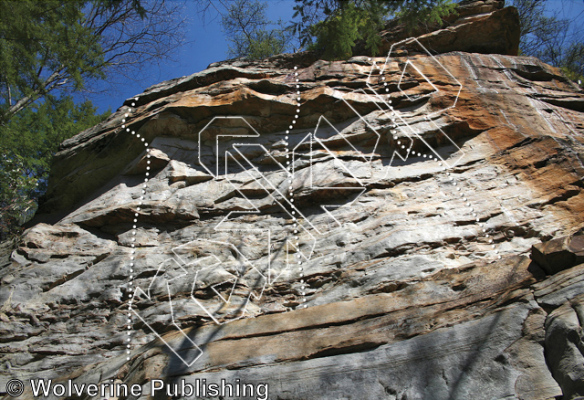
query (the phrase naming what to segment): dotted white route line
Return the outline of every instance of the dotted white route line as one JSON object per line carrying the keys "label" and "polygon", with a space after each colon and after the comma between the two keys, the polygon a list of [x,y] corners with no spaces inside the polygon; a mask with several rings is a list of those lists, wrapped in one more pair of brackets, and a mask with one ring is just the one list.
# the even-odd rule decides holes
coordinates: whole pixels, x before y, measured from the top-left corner
{"label": "dotted white route line", "polygon": [[[491,248],[497,256],[497,259],[501,259],[499,251],[494,244],[494,240],[487,232],[486,222],[481,222],[479,217],[471,202],[468,200],[469,192],[462,189],[459,181],[454,178],[449,170],[451,167],[447,164],[445,166],[443,161],[434,154],[427,154],[410,150],[411,148],[407,150],[408,152],[408,156],[421,157],[438,163],[447,177],[447,181],[451,182],[455,188],[455,194],[463,201],[465,206],[470,212],[478,226],[477,239],[483,234]],[[396,144],[402,148],[400,149],[405,149],[405,147],[396,135],[393,140],[396,140]]]}
{"label": "dotted white route line", "polygon": [[[397,155],[404,161],[411,156],[416,156],[426,158],[438,162],[449,179],[456,188],[455,193],[458,193],[475,220],[478,229],[477,234],[477,240],[483,234],[489,244],[499,260],[501,257],[493,239],[488,233],[486,222],[481,222],[473,206],[468,200],[468,196],[467,192],[463,191],[451,175],[449,169],[454,168],[463,157],[463,150],[439,127],[434,123],[438,129],[457,149],[461,154],[455,161],[450,163],[439,155],[436,150],[411,128],[403,118],[399,116],[391,105],[392,101],[390,92],[384,72],[389,64],[393,47],[407,41],[412,41],[411,38],[393,45],[389,52],[384,65],[381,68],[377,66],[377,62],[371,58],[367,59],[372,63],[371,68],[371,72],[367,81],[367,86],[374,92],[376,97],[383,101],[391,113],[385,111],[385,115],[389,116],[393,123],[391,132],[394,133],[398,126],[398,122],[400,122],[413,132],[405,132],[400,128],[406,135],[400,140],[394,134],[398,149],[400,148],[406,152],[405,159],[399,152],[394,152],[394,156]],[[432,123],[430,116],[436,115],[440,114],[449,109],[455,107],[462,90],[462,84],[451,74],[449,70],[432,55],[415,39],[414,39],[429,56],[460,86],[454,103],[447,108],[430,113],[423,118],[427,121]],[[407,67],[411,66],[431,85],[434,91],[425,95],[427,97],[441,92],[408,58],[405,63],[402,70],[397,87],[403,95],[410,99],[408,95],[400,86]],[[387,98],[385,100],[382,95],[378,94],[373,87],[371,80],[376,70],[379,70],[379,74],[385,90]],[[427,155],[419,152],[412,151],[413,141],[414,136],[427,146],[431,153]],[[409,146],[404,145],[401,141],[407,139],[410,141]],[[390,171],[388,167],[386,174]]]}
{"label": "dotted white route line", "polygon": [[138,97],[135,97],[123,118],[121,128],[137,138],[143,143],[146,151],[146,169],[144,181],[140,198],[134,214],[133,224],[132,228],[131,251],[129,267],[129,275],[126,289],[129,302],[128,303],[127,334],[127,344],[126,346],[127,360],[130,360],[132,333],[133,326],[132,317],[132,312],[133,294],[135,257],[136,253],[135,247],[138,218],[145,196],[150,173],[150,152],[149,143],[144,140],[146,139],[125,125],[130,114],[134,112]]}
{"label": "dotted white route line", "polygon": [[[466,208],[468,209],[475,220],[478,229],[477,234],[477,244],[479,239],[483,233],[490,247],[491,251],[494,251],[496,255],[496,259],[501,259],[501,254],[500,256],[499,251],[495,246],[493,238],[486,232],[488,232],[486,222],[481,222],[479,217],[471,202],[468,200],[469,194],[468,190],[472,190],[469,188],[464,191],[461,187],[460,182],[455,179],[452,175],[450,171],[448,171],[448,167],[443,167],[443,171],[445,172],[448,179],[446,179],[452,183],[452,185],[456,187],[455,192],[458,196],[463,202]],[[496,260],[492,260],[489,262],[493,262]]]}
{"label": "dotted white route line", "polygon": [[[294,148],[290,149],[289,134],[296,124],[299,118],[300,113],[301,101],[300,83],[298,76],[298,67],[294,66],[294,72],[296,104],[296,113],[292,122],[288,130],[286,130],[285,142],[286,148],[286,167],[290,173],[289,178],[289,199],[292,211],[291,212],[294,221],[293,228],[294,240],[293,245],[297,251],[295,253],[298,275],[300,278],[300,303],[297,308],[307,308],[305,292],[306,288],[304,277],[304,270],[300,248],[299,238],[298,234],[299,222],[296,217],[296,213],[294,205],[294,200],[293,183],[295,170],[293,161],[290,160],[292,154],[292,160],[294,160]],[[288,253],[286,257],[288,258]]]}
{"label": "dotted white route line", "polygon": [[[286,131],[286,158],[287,160],[285,169],[289,172],[289,204],[294,225],[292,245],[297,251],[295,255],[298,259],[296,263],[298,266],[298,275],[300,279],[300,304],[296,307],[301,308],[306,308],[304,273],[301,256],[299,248],[299,239],[298,234],[300,227],[296,214],[293,195],[293,177],[294,165],[290,163],[289,136],[290,132],[297,123],[299,116],[301,103],[299,79],[298,78],[298,67],[294,67],[294,71],[295,81],[296,111],[294,118]],[[150,163],[150,150],[144,138],[129,129],[125,127],[126,119],[133,110],[129,108],[122,121],[122,129],[125,129],[133,135],[139,138],[145,144],[147,155],[147,160],[146,175],[142,190],[142,194],[134,215],[132,234],[131,255],[130,260],[129,279],[127,284],[129,300],[127,326],[128,331],[127,346],[127,360],[130,360],[131,349],[132,313],[133,313],[148,326],[149,326],[132,307],[133,301],[140,289],[133,290],[135,255],[136,254],[135,245],[138,219],[140,210],[143,204],[144,198],[149,177]],[[155,330],[151,328],[152,331],[188,366],[192,365],[202,354],[202,350],[199,349],[199,353],[197,357],[189,362],[181,357]],[[135,98],[131,104],[133,108],[139,98]],[[178,330],[182,332],[181,328],[175,324]],[[173,312],[171,302],[171,313]],[[289,260],[287,251],[287,261]],[[198,348],[194,342],[192,344]]]}
{"label": "dotted white route line", "polygon": [[[291,130],[294,129],[299,117],[301,102],[300,82],[298,76],[298,67],[294,66],[295,91],[294,96],[296,96],[296,111],[294,118],[286,131],[285,141],[286,149],[286,166],[284,169],[288,171],[289,193],[288,192],[289,201],[284,203],[290,207],[293,224],[293,240],[288,242],[287,246],[290,245],[296,250],[293,254],[292,260],[292,264],[296,264],[297,268],[300,285],[300,302],[295,308],[307,308],[306,301],[306,285],[302,258],[307,261],[310,257],[304,256],[300,251],[300,244],[298,234],[300,229],[306,230],[298,219],[296,213],[297,208],[294,204],[294,193],[293,189],[294,171],[294,148],[290,149],[289,135]],[[144,138],[129,129],[125,127],[126,119],[133,110],[134,109],[129,108],[122,122],[122,129],[124,129],[141,140],[146,148],[147,164],[144,183],[142,190],[142,194],[134,215],[134,223],[132,233],[132,245],[128,286],[128,296],[129,300],[128,309],[128,325],[127,352],[128,356],[127,359],[130,360],[129,354],[130,356],[132,321],[132,312],[136,313],[132,308],[133,298],[135,295],[135,291],[133,294],[134,274],[135,251],[136,223],[137,223],[140,209],[143,204],[144,198],[149,177],[150,163],[150,150]],[[420,157],[429,158],[430,160],[439,162],[440,166],[446,165],[443,169],[446,173],[454,187],[458,184],[447,170],[450,167],[447,161],[442,159],[438,154],[431,154],[434,150],[421,137],[420,139],[429,147],[430,153],[429,155],[411,151],[411,155],[416,156],[416,153]],[[489,238],[485,224],[480,222],[477,214],[468,201],[465,192],[458,186],[456,189],[474,217],[476,218],[477,223],[484,233],[486,238]],[[409,157],[413,143],[409,134],[407,136],[401,139],[410,139],[410,145],[407,150],[407,154],[404,159],[400,156],[404,161]],[[395,111],[391,105],[390,93],[384,101],[393,115]],[[392,115],[391,118],[394,124],[393,127],[397,128],[398,121]],[[396,140],[398,145],[403,149],[406,149],[399,141],[397,136],[394,136],[394,140]],[[289,255],[290,254],[287,250],[286,261],[288,263],[290,258]],[[386,92],[389,92],[386,81],[384,85]],[[189,363],[183,360],[184,364],[191,365],[196,359]],[[131,106],[135,107],[135,102],[131,102]],[[384,82],[386,77],[382,75],[382,79]],[[374,61],[372,68],[373,70],[375,67],[375,63]],[[290,156],[292,153],[292,162],[290,162]],[[494,239],[490,238],[490,243],[492,243]],[[394,115],[399,119],[401,120],[400,116]],[[298,209],[300,218],[302,214]],[[429,120],[428,115],[424,119]],[[172,350],[174,351],[171,346],[167,346]],[[448,138],[448,137],[443,131],[442,133]],[[306,222],[311,225],[309,221],[303,221]],[[295,268],[290,265],[290,269]],[[136,97],[134,101],[139,100]],[[405,125],[409,127],[404,120]],[[172,312],[172,303],[171,305],[171,314]],[[180,332],[180,327],[177,326]],[[141,317],[137,314],[138,318]],[[398,84],[398,88],[401,90]],[[152,331],[156,334],[156,331]]]}

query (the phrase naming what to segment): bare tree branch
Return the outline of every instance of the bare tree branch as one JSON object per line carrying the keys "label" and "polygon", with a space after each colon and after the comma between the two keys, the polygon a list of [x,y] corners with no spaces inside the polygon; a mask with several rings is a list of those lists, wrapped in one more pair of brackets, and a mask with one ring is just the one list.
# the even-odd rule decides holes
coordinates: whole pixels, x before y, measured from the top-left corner
{"label": "bare tree branch", "polygon": [[[185,25],[187,21],[184,11],[185,1],[169,0],[141,0],[138,4],[146,12],[142,15],[133,0],[122,0],[113,4],[94,1],[80,1],[75,4],[84,5],[81,25],[92,32],[93,43],[99,45],[103,56],[100,62],[87,71],[81,71],[82,82],[85,89],[95,85],[105,77],[107,81],[118,76],[131,79],[131,75],[139,71],[139,66],[147,63],[151,64],[171,60],[177,48],[185,42]],[[0,113],[0,121],[6,122],[14,115],[40,98],[54,90],[67,90],[80,89],[78,74],[79,70],[55,62],[54,55],[46,52],[37,55],[38,67],[31,78],[22,79],[18,88],[14,82],[5,81],[6,91],[4,95],[5,108]],[[6,37],[0,38],[4,40],[10,40]],[[65,3],[57,3],[57,7]],[[95,71],[102,72],[99,76]]]}

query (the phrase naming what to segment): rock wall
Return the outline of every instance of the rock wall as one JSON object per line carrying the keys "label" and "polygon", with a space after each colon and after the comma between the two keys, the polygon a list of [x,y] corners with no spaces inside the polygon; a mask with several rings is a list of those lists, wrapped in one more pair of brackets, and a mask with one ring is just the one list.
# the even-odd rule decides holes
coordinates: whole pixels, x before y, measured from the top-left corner
{"label": "rock wall", "polygon": [[[582,324],[584,293],[583,181],[584,94],[556,69],[533,58],[508,55],[513,46],[488,48],[502,36],[517,41],[517,27],[500,18],[517,14],[513,9],[502,9],[499,1],[475,2],[482,15],[464,13],[447,29],[390,44],[385,57],[359,56],[336,62],[316,60],[308,53],[278,56],[261,62],[234,61],[213,64],[205,71],[154,86],[126,102],[109,120],[62,143],[51,173],[49,192],[38,216],[0,270],[0,392],[11,378],[23,380],[26,398],[33,397],[29,379],[45,378],[79,385],[104,382],[143,386],[141,395],[105,397],[170,398],[172,393],[148,391],[154,379],[195,387],[204,383],[254,384],[255,392],[223,398],[320,399],[574,399],[584,395]],[[497,36],[483,30],[481,51],[462,46],[464,32],[479,32],[485,21],[499,21]],[[430,43],[451,43],[439,53]],[[201,392],[190,398],[222,398]]]}

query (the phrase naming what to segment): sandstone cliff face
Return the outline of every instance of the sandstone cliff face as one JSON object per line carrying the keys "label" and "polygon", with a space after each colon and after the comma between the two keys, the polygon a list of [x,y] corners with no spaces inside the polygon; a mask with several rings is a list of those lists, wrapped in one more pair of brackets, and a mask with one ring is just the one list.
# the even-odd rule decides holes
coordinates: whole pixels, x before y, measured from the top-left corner
{"label": "sandstone cliff face", "polygon": [[[359,57],[337,62],[314,61],[309,54],[276,57],[260,63],[236,61],[211,65],[206,71],[152,87],[124,104],[109,120],[63,143],[52,172],[49,194],[35,223],[0,270],[1,390],[8,379],[42,377],[88,383],[115,381],[146,386],[153,378],[174,382],[242,382],[269,385],[269,399],[572,399],[584,395],[582,326],[584,298],[584,239],[580,235],[584,214],[584,94],[555,69],[533,58],[488,53],[488,43],[499,43],[486,33],[479,54],[448,47],[437,55],[427,36],[391,44],[386,57]],[[481,16],[463,15],[455,26],[431,34],[435,43],[447,43],[458,25],[468,33],[482,21],[514,13],[513,9],[500,9],[500,2],[477,2]],[[489,51],[506,53],[497,44]]]}

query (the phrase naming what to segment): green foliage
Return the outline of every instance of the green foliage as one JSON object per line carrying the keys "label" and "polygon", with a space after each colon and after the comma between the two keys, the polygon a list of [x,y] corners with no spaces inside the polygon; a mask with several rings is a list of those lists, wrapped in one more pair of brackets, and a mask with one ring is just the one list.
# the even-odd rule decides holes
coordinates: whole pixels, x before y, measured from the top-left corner
{"label": "green foliage", "polygon": [[255,31],[250,41],[248,49],[245,54],[240,54],[246,56],[250,59],[261,59],[269,57],[276,54],[280,54],[284,52],[288,46],[289,36],[285,29],[281,28],[282,29],[262,30]]}
{"label": "green foliage", "polygon": [[62,141],[104,120],[110,113],[109,111],[100,115],[96,114],[97,109],[88,101],[76,105],[70,95],[58,99],[48,96],[44,102],[35,104],[16,115],[6,124],[0,127],[0,151],[2,155],[0,159],[0,238],[4,239],[9,235],[18,231],[18,226],[30,218],[36,209],[36,199],[45,192],[52,158]]}
{"label": "green foliage", "polygon": [[0,160],[0,242],[8,239],[13,235],[18,232],[18,227],[25,222],[29,216],[33,214],[36,208],[36,204],[32,197],[36,189],[37,180],[25,174],[24,162],[23,158],[16,154],[0,147],[2,154]]}
{"label": "green foliage", "polygon": [[186,20],[180,2],[161,0],[0,0],[0,124],[4,124],[20,111],[51,93],[63,93],[67,91],[77,91],[114,74],[128,76],[139,70],[141,64],[168,58],[181,42],[184,35],[183,25]]}
{"label": "green foliage", "polygon": [[100,67],[103,63],[102,50],[89,27],[83,25],[83,14],[82,9],[87,1],[32,0],[12,1],[0,0],[0,45],[0,94],[2,101],[0,108],[0,123],[6,122],[11,116],[8,112],[13,103],[24,98],[37,98],[51,91],[60,81],[55,80],[57,74],[67,76],[67,83],[78,89],[83,87],[84,77],[104,77]]}
{"label": "green foliage", "polygon": [[449,0],[424,0],[426,1],[409,2],[398,11],[394,15],[406,25],[406,29],[410,32],[420,24],[433,25],[441,25],[444,18],[451,14],[456,13],[457,4]]}
{"label": "green foliage", "polygon": [[317,51],[326,59],[342,59],[350,57],[357,40],[364,40],[366,49],[373,55],[377,54],[381,40],[379,33],[391,17],[398,17],[409,30],[422,23],[431,24],[442,24],[442,18],[455,11],[456,4],[449,0],[426,0],[422,1],[406,0],[296,0],[295,13],[293,17],[300,19],[292,24],[292,28],[299,36],[301,45]]}
{"label": "green foliage", "polygon": [[[236,0],[228,9],[228,13],[222,19],[222,24],[229,42],[229,55],[232,57],[246,57],[249,59],[262,59],[277,54],[283,53],[289,45],[291,37],[291,31],[284,27],[282,21],[278,21],[276,25],[266,17],[267,3],[254,0]],[[278,26],[274,28],[269,28],[274,25]]]}
{"label": "green foliage", "polygon": [[357,7],[355,3],[349,2],[343,8],[339,8],[331,13],[326,19],[311,26],[309,31],[311,36],[316,38],[315,42],[308,49],[317,50],[325,59],[342,59],[351,57],[353,48],[357,40],[365,39],[368,47],[374,56],[377,51],[379,44],[379,38],[377,34],[383,26],[383,16],[385,11],[382,5],[378,2],[367,3],[367,7]]}

